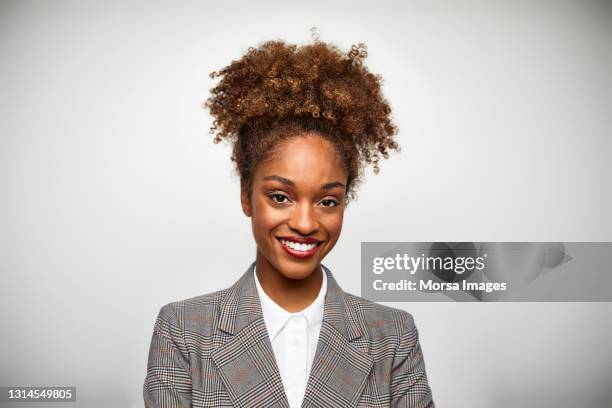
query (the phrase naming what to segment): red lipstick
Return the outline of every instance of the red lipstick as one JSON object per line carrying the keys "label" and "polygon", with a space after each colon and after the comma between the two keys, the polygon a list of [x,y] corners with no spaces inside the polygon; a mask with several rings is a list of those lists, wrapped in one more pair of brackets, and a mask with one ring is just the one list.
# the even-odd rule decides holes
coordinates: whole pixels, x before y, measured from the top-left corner
{"label": "red lipstick", "polygon": [[[300,259],[307,258],[315,254],[320,246],[321,241],[312,238],[284,237],[276,237],[284,251],[293,257]],[[295,242],[302,244],[316,244],[314,247],[306,251],[302,251],[291,248],[285,245],[280,241],[281,239],[286,241],[290,241]]]}

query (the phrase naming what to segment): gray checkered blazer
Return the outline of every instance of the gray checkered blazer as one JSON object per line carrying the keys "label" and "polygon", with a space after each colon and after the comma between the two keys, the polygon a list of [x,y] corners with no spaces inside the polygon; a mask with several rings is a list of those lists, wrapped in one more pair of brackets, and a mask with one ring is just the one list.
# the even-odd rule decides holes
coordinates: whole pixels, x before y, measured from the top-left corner
{"label": "gray checkered blazer", "polygon": [[[150,408],[221,407],[289,407],[263,317],[253,274],[254,262],[240,279],[229,288],[208,294],[167,304],[161,308],[154,326],[143,390],[145,406]],[[345,292],[338,285],[329,269],[322,266],[329,280],[324,307],[324,315],[315,355],[302,406],[310,408],[329,407],[377,407],[434,408],[417,331],[411,315],[405,311],[377,304]]]}

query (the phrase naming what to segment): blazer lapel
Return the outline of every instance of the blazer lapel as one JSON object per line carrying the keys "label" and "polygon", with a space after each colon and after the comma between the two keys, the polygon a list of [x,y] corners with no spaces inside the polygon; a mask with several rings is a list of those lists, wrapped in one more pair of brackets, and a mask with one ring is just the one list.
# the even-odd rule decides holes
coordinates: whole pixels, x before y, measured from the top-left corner
{"label": "blazer lapel", "polygon": [[324,309],[324,315],[313,364],[302,404],[302,408],[329,407],[352,407],[356,406],[363,392],[367,378],[373,366],[373,360],[368,351],[357,346],[366,342],[354,342],[363,335],[358,323],[359,319],[348,302],[345,294],[335,280],[329,269],[322,265],[324,271],[327,275],[328,283]]}
{"label": "blazer lapel", "polygon": [[253,273],[255,261],[237,282],[230,288],[221,306],[221,311],[218,328],[231,336],[226,342],[212,351],[211,357],[228,392],[230,399],[235,407],[266,407],[289,408],[288,402],[263,318],[259,298],[257,294]]}
{"label": "blazer lapel", "polygon": [[[290,408],[265,324],[253,275],[254,261],[246,272],[229,290],[221,305],[218,329],[229,335],[228,340],[211,352],[211,357],[227,390],[233,405],[237,407],[267,407]],[[347,408],[356,406],[364,389],[367,378],[373,366],[373,360],[363,342],[354,341],[362,337],[359,321],[345,294],[335,280],[329,269],[322,265],[323,270],[327,275],[327,292],[325,297],[324,314],[314,359],[302,404],[302,408],[337,407]]]}

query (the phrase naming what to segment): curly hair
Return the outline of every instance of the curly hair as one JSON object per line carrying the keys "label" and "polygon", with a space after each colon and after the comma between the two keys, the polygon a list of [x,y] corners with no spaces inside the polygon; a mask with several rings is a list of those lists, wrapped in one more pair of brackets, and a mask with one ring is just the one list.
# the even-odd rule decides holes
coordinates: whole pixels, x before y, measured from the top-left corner
{"label": "curly hair", "polygon": [[345,199],[347,203],[356,197],[356,186],[360,184],[366,165],[373,164],[375,174],[380,173],[378,164],[381,155],[387,160],[390,150],[400,151],[400,145],[392,138],[399,131],[391,119],[391,109],[381,90],[382,78],[369,72],[362,62],[367,56],[366,46],[362,43],[355,45],[345,54],[337,46],[317,40],[310,44],[298,46],[279,40],[265,42],[256,47],[249,47],[247,53],[221,70],[212,72],[210,78],[222,77],[204,104],[214,118],[210,131],[216,144],[225,139],[233,143],[232,157],[241,180],[247,188],[250,200],[252,189],[252,178],[257,165],[266,158],[280,145],[292,136],[314,132],[332,143],[340,156],[348,175]]}

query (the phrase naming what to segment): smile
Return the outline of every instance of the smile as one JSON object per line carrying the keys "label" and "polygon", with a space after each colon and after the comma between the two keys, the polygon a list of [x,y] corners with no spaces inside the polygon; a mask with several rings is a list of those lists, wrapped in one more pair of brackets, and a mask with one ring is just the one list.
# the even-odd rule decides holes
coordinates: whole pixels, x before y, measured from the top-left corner
{"label": "smile", "polygon": [[317,250],[320,246],[321,242],[305,243],[300,243],[280,238],[276,238],[280,243],[282,248],[290,255],[297,258],[304,258],[312,256]]}

